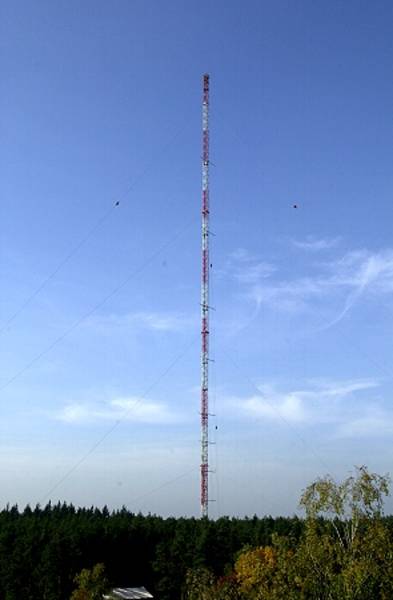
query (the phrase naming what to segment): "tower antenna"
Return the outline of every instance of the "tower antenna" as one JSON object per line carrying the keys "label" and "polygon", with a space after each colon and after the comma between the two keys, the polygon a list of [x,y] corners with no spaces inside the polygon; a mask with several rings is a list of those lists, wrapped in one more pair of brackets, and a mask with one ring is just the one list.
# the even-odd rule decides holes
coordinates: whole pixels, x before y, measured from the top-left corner
{"label": "tower antenna", "polygon": [[209,74],[204,74],[203,80],[202,125],[202,262],[201,285],[201,455],[200,478],[200,495],[201,517],[208,517],[208,504],[209,500],[208,491],[209,457],[208,453],[209,445],[209,396],[208,391],[209,369]]}

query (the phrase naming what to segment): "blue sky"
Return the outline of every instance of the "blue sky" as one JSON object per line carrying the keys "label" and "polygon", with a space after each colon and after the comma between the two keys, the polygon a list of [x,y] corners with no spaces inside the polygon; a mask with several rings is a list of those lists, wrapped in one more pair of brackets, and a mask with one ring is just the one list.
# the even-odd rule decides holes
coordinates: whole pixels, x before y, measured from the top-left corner
{"label": "blue sky", "polygon": [[201,84],[204,71],[211,75],[211,153],[212,303],[216,309],[212,315],[211,422],[211,514],[293,514],[302,489],[318,475],[346,476],[354,465],[365,464],[381,474],[391,469],[393,424],[392,394],[393,257],[392,152],[392,5],[387,2],[248,2],[66,1],[4,1],[0,13],[1,129],[0,279],[1,504],[61,500],[177,515],[199,514],[199,323],[201,144]]}

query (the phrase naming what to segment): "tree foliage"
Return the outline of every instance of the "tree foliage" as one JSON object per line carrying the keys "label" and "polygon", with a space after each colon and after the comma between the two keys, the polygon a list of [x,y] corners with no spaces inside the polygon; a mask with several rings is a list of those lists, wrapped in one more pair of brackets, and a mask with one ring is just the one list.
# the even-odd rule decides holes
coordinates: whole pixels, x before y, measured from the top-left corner
{"label": "tree foliage", "polygon": [[74,578],[84,569],[92,570],[97,563],[105,564],[107,578],[111,587],[145,586],[161,600],[180,600],[188,570],[205,567],[221,579],[221,587],[224,591],[230,585],[222,576],[233,564],[235,555],[246,545],[267,545],[274,531],[299,537],[303,524],[299,518],[258,518],[240,519],[224,517],[214,521],[191,518],[163,518],[153,515],[144,516],[124,509],[112,512],[107,509],[79,508],[60,503],[36,508],[27,507],[21,511],[15,506],[8,506],[0,512],[0,600],[11,600],[69,600],[75,586]]}
{"label": "tree foliage", "polygon": [[[338,484],[330,477],[320,478],[305,489],[301,497],[300,504],[305,509],[306,517],[303,530],[300,536],[272,534],[269,544],[255,547],[246,547],[238,554],[232,573],[232,597],[242,600],[385,600],[393,598],[393,541],[389,520],[383,519],[383,501],[389,490],[389,477],[370,473],[365,466],[356,469],[355,473]],[[189,600],[198,600],[206,597],[217,600],[218,580],[211,580],[211,574],[205,573],[199,584],[203,591]]]}
{"label": "tree foliage", "polygon": [[83,569],[79,574],[75,576],[74,581],[77,585],[77,587],[72,594],[70,600],[102,600],[102,596],[107,590],[108,586],[108,582],[105,575],[105,567],[103,563],[98,563],[91,569]]}
{"label": "tree foliage", "polygon": [[308,524],[312,523],[317,517],[324,517],[330,520],[334,528],[337,540],[342,550],[352,551],[359,528],[362,522],[366,523],[380,518],[382,513],[384,496],[388,496],[390,479],[386,476],[382,476],[369,472],[365,466],[356,468],[356,474],[348,477],[342,483],[337,483],[329,476],[318,480],[307,487],[300,500],[300,506],[305,509]]}

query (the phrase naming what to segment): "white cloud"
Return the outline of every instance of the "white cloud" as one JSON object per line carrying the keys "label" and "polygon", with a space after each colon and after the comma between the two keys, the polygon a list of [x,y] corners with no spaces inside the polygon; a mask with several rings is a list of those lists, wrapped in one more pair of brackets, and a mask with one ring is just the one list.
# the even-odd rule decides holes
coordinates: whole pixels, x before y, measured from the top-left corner
{"label": "white cloud", "polygon": [[306,419],[303,403],[299,395],[295,394],[288,394],[279,398],[275,397],[262,396],[253,396],[242,401],[242,407],[245,412],[256,417],[276,420],[280,418],[293,422],[304,422]]}
{"label": "white cloud", "polygon": [[364,415],[341,424],[338,428],[336,436],[340,438],[359,438],[389,435],[393,434],[393,412],[383,411],[378,407],[374,407],[374,413],[371,414],[370,410]]}
{"label": "white cloud", "polygon": [[248,262],[255,259],[255,256],[250,253],[247,249],[241,247],[234,250],[234,251],[230,253],[229,260],[240,262]]}
{"label": "white cloud", "polygon": [[297,240],[293,240],[293,245],[298,248],[303,250],[310,251],[321,251],[330,249],[335,247],[341,242],[339,237],[327,239],[318,239],[312,236],[308,236],[304,241]]}
{"label": "white cloud", "polygon": [[333,271],[331,278],[327,280],[328,284],[334,287],[339,288],[349,289],[343,308],[336,316],[323,327],[324,330],[340,322],[366,292],[372,293],[391,293],[393,290],[393,250],[387,250],[377,253],[371,253],[364,250],[360,251],[350,252],[330,266]]}
{"label": "white cloud", "polygon": [[97,330],[101,332],[110,332],[115,329],[128,330],[134,331],[140,329],[162,332],[169,332],[176,333],[184,331],[193,326],[195,319],[180,313],[167,313],[139,311],[134,313],[120,314],[114,314],[95,316],[89,319],[89,323]]}
{"label": "white cloud", "polygon": [[149,329],[161,331],[181,331],[188,327],[192,324],[192,320],[184,315],[154,313],[140,312],[129,316],[130,320],[138,325]]}
{"label": "white cloud", "polygon": [[373,379],[360,379],[358,380],[354,380],[341,382],[315,381],[314,384],[318,385],[316,392],[319,393],[318,389],[323,391],[323,395],[329,397],[342,397],[347,396],[356,392],[375,388],[379,386],[379,382]]}
{"label": "white cloud", "polygon": [[87,407],[83,405],[73,403],[75,404],[70,404],[64,407],[56,416],[57,419],[68,423],[75,423],[89,420],[89,411]]}
{"label": "white cloud", "polygon": [[276,268],[273,264],[265,261],[261,261],[257,256],[253,255],[243,248],[239,248],[232,252],[229,256],[223,271],[219,272],[219,275],[224,275],[236,281],[241,284],[254,284],[269,277],[275,272]]}
{"label": "white cloud", "polygon": [[267,281],[261,281],[249,286],[244,295],[259,308],[264,305],[274,309],[294,312],[299,311],[313,309],[316,301],[330,305],[333,298],[338,302],[343,302],[342,307],[334,317],[329,319],[322,329],[326,329],[340,322],[357,302],[366,294],[371,295],[393,293],[393,250],[388,249],[378,252],[371,252],[367,250],[353,251],[347,253],[339,259],[318,265],[319,273],[313,276],[304,276],[291,279],[279,279],[273,276]]}
{"label": "white cloud", "polygon": [[233,277],[240,283],[247,283],[251,284],[267,278],[271,276],[275,269],[271,264],[263,262],[257,262],[259,263],[249,264],[239,268],[235,269],[233,273]]}
{"label": "white cloud", "polygon": [[114,421],[119,420],[138,423],[159,424],[172,423],[176,421],[179,417],[170,411],[164,403],[153,402],[140,397],[133,396],[131,397],[121,397],[115,398],[108,402],[99,404],[70,403],[63,407],[55,416],[56,419],[67,423],[79,424],[105,420]]}
{"label": "white cloud", "polygon": [[328,286],[360,289],[363,290],[374,283],[378,291],[390,292],[393,291],[393,250],[388,249],[378,252],[373,252],[363,249],[364,250],[351,251],[345,254],[339,259],[325,264],[330,273],[322,279]]}
{"label": "white cloud", "polygon": [[250,397],[231,397],[226,400],[228,406],[234,409],[236,416],[241,415],[247,418],[258,418],[273,421],[285,421],[289,423],[308,424],[325,423],[342,424],[350,422],[353,417],[349,400],[352,395],[379,387],[379,382],[372,379],[358,379],[360,380],[341,381],[311,382],[304,388],[281,392],[273,385],[265,385],[257,386],[261,394],[255,394]]}
{"label": "white cloud", "polygon": [[264,305],[271,308],[290,312],[297,311],[307,308],[311,298],[320,296],[322,292],[321,284],[318,280],[307,277],[297,279],[280,281],[276,279],[270,282],[252,286],[246,293],[246,297],[251,301],[255,303],[259,310]]}

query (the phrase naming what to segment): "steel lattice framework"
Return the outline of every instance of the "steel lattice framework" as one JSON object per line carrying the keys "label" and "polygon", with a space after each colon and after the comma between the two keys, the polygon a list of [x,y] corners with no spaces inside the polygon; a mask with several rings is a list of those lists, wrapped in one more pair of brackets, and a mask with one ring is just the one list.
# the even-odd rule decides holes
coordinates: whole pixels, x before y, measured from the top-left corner
{"label": "steel lattice framework", "polygon": [[202,263],[201,286],[201,435],[200,500],[202,517],[208,517],[208,505],[209,499],[208,494],[209,460],[209,398],[208,390],[209,374],[209,75],[205,74],[203,78],[202,130]]}

